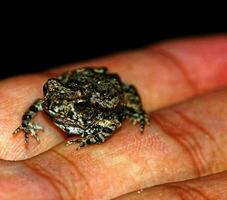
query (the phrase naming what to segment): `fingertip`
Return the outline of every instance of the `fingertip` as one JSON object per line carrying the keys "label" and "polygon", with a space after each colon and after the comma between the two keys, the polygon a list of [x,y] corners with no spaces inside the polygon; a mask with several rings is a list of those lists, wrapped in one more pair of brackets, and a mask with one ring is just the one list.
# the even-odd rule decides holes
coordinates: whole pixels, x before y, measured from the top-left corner
{"label": "fingertip", "polygon": [[227,84],[227,37],[226,33],[221,35],[198,37],[192,37],[184,39],[179,39],[160,43],[156,45],[152,46],[148,48],[149,51],[158,53],[171,60],[176,64],[191,84],[198,93],[203,92],[217,88],[223,86]]}

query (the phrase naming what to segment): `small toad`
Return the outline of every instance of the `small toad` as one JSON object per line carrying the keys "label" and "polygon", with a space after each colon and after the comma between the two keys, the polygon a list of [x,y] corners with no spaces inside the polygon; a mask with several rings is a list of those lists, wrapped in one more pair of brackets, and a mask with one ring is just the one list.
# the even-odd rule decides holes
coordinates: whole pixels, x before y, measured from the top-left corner
{"label": "small toad", "polygon": [[79,138],[69,140],[66,144],[78,144],[78,148],[91,144],[96,144],[104,142],[109,137],[113,134],[116,129],[120,127],[124,119],[128,119],[134,123],[140,123],[140,129],[143,133],[145,123],[149,121],[147,115],[143,109],[140,97],[135,87],[131,85],[122,82],[120,78],[117,74],[107,72],[107,68],[103,67],[98,67],[94,68],[90,67],[86,67],[65,73],[57,77],[48,79],[43,88],[44,97],[35,101],[25,113],[22,118],[22,124],[12,133],[15,134],[21,130],[25,132],[25,143],[28,143],[29,134],[39,141],[39,139],[36,133],[44,129],[42,127],[34,123],[32,120],[39,111],[43,111],[49,115],[55,125],[65,132],[68,136],[79,135]]}

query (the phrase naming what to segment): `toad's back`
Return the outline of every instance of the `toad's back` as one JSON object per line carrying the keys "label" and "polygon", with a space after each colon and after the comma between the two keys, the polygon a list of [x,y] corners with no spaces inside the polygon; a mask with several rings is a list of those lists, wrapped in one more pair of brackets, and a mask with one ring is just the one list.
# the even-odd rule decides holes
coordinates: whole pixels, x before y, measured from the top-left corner
{"label": "toad's back", "polygon": [[97,104],[102,107],[105,108],[113,108],[117,106],[122,99],[123,91],[122,86],[123,88],[123,85],[118,75],[116,74],[112,74],[106,73],[108,69],[104,68],[83,68],[75,71],[66,73],[61,76],[57,77],[63,86],[73,91],[80,91],[83,95],[89,98],[89,102],[92,104]]}

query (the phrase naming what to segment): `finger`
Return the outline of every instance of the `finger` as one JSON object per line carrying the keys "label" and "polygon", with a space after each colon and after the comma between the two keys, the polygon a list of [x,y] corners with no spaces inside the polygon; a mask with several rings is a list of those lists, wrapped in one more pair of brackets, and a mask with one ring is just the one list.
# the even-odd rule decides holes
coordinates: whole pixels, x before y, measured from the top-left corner
{"label": "finger", "polygon": [[[183,100],[193,96],[225,85],[227,81],[227,75],[226,64],[227,59],[225,55],[227,51],[227,37],[221,36],[211,37],[196,39],[195,38],[165,43],[152,47],[116,55],[79,64],[85,66],[90,65],[95,66],[104,65],[109,67],[110,71],[118,73],[125,82],[132,83],[137,87],[140,94],[146,111],[154,110]],[[70,69],[76,68],[79,65],[71,65],[56,70],[52,70],[46,73],[32,75],[20,76],[1,81],[0,86],[0,92],[1,96],[0,103],[0,130],[1,134],[0,153],[0,157],[4,159],[24,159],[38,154],[48,149],[64,140],[62,136],[55,127],[51,125],[51,121],[39,115],[36,122],[45,128],[45,133],[39,134],[41,141],[40,145],[34,140],[30,140],[30,145],[26,147],[24,144],[23,133],[13,138],[11,134],[20,123],[22,115],[35,99],[42,97],[42,85],[50,76],[54,76]]]}
{"label": "finger", "polygon": [[151,115],[151,126],[145,128],[145,133],[141,135],[138,127],[134,127],[128,123],[125,123],[120,131],[113,135],[111,139],[100,145],[91,145],[76,152],[76,146],[67,147],[63,144],[56,147],[54,149],[32,159],[24,161],[27,167],[34,171],[34,174],[41,173],[56,182],[60,182],[63,186],[59,189],[62,194],[67,187],[66,199],[74,195],[78,195],[83,199],[110,199],[126,193],[144,188],[169,182],[175,182],[207,175],[223,171],[227,168],[227,149],[226,145],[227,137],[227,125],[226,121],[227,115],[227,89],[207,95],[173,107],[156,112]]}
{"label": "finger", "polygon": [[170,200],[168,199],[174,200],[185,199],[206,200],[213,199],[218,200],[222,200],[227,199],[227,190],[226,192],[227,184],[227,172],[223,172],[217,174],[186,181],[176,183],[172,183],[155,187],[149,188],[128,194],[115,199],[118,200],[151,200],[149,199],[156,200]]}

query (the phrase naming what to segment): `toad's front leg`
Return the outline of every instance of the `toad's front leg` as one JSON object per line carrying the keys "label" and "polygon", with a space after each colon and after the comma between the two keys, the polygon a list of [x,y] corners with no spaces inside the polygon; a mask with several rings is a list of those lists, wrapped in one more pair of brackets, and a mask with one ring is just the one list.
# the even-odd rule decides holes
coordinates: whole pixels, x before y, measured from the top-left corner
{"label": "toad's front leg", "polygon": [[32,119],[36,116],[37,112],[41,111],[43,110],[42,103],[43,105],[43,100],[41,99],[37,99],[30,107],[27,112],[26,111],[22,118],[22,122],[20,126],[13,132],[13,136],[14,135],[20,131],[20,130],[24,131],[25,135],[25,143],[28,144],[28,140],[29,134],[34,137],[38,142],[39,140],[39,139],[37,135],[37,132],[42,130],[44,129],[40,126],[32,122]]}
{"label": "toad's front leg", "polygon": [[98,144],[104,142],[107,138],[111,136],[114,131],[121,126],[121,122],[116,119],[110,119],[112,120],[106,119],[102,120],[97,120],[95,125],[86,130],[85,133],[81,134],[81,138],[78,138],[67,141],[66,144],[67,146],[72,144],[76,144],[78,145],[77,150],[81,148],[82,147],[92,144]]}
{"label": "toad's front leg", "polygon": [[78,145],[76,149],[78,150],[82,147],[86,146],[90,144],[98,144],[104,142],[108,136],[109,137],[112,134],[110,133],[101,131],[101,132],[98,133],[94,135],[89,135],[83,138],[80,138],[72,139],[66,142],[66,146],[68,146],[74,144]]}

